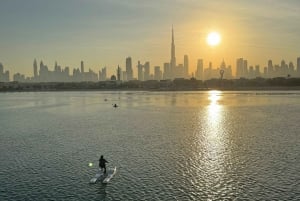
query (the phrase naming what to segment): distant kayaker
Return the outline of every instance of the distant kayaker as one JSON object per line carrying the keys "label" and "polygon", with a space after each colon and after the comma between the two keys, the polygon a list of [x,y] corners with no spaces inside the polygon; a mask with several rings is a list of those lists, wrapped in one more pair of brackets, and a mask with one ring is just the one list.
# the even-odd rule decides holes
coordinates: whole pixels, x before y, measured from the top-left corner
{"label": "distant kayaker", "polygon": [[102,154],[99,160],[99,167],[102,171],[104,168],[104,174],[106,174],[106,163],[108,163],[108,161],[106,161],[103,157],[103,156]]}

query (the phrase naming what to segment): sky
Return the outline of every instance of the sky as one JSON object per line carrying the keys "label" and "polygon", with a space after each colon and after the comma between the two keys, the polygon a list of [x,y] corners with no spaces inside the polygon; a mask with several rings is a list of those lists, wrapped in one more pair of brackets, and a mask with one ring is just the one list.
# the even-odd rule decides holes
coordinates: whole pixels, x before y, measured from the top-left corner
{"label": "sky", "polygon": [[[152,74],[154,66],[159,66],[163,67],[163,63],[170,62],[171,46],[171,30],[173,25],[174,29],[177,63],[183,63],[183,58],[185,54],[189,56],[190,66],[189,73],[195,72],[197,59],[203,59],[206,68],[210,60],[215,68],[219,67],[223,59],[235,70],[236,59],[242,57],[248,60],[249,65],[261,65],[261,71],[269,59],[278,64],[283,60],[296,64],[296,60],[300,55],[300,0],[172,0],[34,0],[0,0],[0,61],[4,66],[4,70],[10,70],[11,76],[18,72],[29,76],[33,76],[33,60],[43,61],[52,71],[56,60],[62,67],[68,66],[72,69],[80,67],[80,61],[84,61],[86,72],[89,68],[97,72],[106,65],[109,74],[114,73],[118,65],[125,70],[125,60],[128,55],[132,57],[134,71],[139,60],[143,63],[150,61]],[[222,41],[220,45],[211,48],[206,42],[207,33],[214,31],[221,33]]]}

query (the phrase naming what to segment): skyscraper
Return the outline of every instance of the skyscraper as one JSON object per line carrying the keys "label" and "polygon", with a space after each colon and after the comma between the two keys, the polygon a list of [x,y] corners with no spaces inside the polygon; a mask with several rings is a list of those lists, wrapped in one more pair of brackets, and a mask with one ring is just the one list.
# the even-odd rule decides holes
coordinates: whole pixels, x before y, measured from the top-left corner
{"label": "skyscraper", "polygon": [[126,74],[127,80],[132,80],[133,78],[133,72],[132,65],[132,61],[131,57],[127,57],[126,60]]}
{"label": "skyscraper", "polygon": [[175,51],[174,36],[173,25],[172,28],[172,37],[171,50],[171,54],[170,67],[172,79],[174,76],[174,74],[176,66],[176,62]]}
{"label": "skyscraper", "polygon": [[107,71],[105,66],[104,69],[103,67],[101,71],[99,71],[99,81],[105,81],[107,78]]}
{"label": "skyscraper", "polygon": [[245,60],[243,62],[243,77],[246,78],[248,77],[248,62],[249,61]]}
{"label": "skyscraper", "polygon": [[164,63],[163,72],[163,79],[171,79],[171,78],[170,63]]}
{"label": "skyscraper", "polygon": [[189,63],[188,59],[188,55],[184,55],[184,77],[187,78],[188,78]]}
{"label": "skyscraper", "polygon": [[274,69],[273,68],[272,60],[269,60],[268,63],[268,69],[267,67],[268,71],[268,78],[269,78],[273,77],[273,73]]}
{"label": "skyscraper", "polygon": [[161,80],[162,77],[162,73],[159,66],[155,66],[154,69],[154,79],[157,80]]}
{"label": "skyscraper", "polygon": [[121,79],[121,69],[118,64],[117,73],[117,80],[120,81]]}
{"label": "skyscraper", "polygon": [[38,68],[36,59],[34,59],[33,67],[34,73],[34,79],[37,79],[38,73]]}
{"label": "skyscraper", "polygon": [[3,74],[4,68],[2,63],[0,63],[0,74]]}
{"label": "skyscraper", "polygon": [[81,61],[81,73],[84,73],[84,63],[85,62]]}
{"label": "skyscraper", "polygon": [[297,73],[300,78],[300,57],[298,57],[297,60]]}
{"label": "skyscraper", "polygon": [[150,63],[148,62],[147,61],[144,65],[144,81],[149,80],[150,80]]}
{"label": "skyscraper", "polygon": [[144,80],[143,75],[143,66],[140,62],[139,60],[138,62],[138,66],[137,64],[138,72],[138,79],[139,81],[143,81]]}
{"label": "skyscraper", "polygon": [[238,60],[237,58],[236,69],[236,78],[238,78],[238,79],[242,77],[243,77],[243,72],[244,68],[243,65],[244,67],[244,62],[243,58],[239,58]]}
{"label": "skyscraper", "polygon": [[196,73],[195,77],[196,75],[196,79],[203,80],[203,60],[202,59],[198,59],[197,65],[197,69],[195,75]]}

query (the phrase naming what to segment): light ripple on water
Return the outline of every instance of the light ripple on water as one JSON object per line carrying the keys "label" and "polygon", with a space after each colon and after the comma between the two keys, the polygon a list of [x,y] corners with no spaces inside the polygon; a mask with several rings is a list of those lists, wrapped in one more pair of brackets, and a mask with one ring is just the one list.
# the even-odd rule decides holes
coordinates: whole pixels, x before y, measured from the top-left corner
{"label": "light ripple on water", "polygon": [[[300,178],[298,171],[300,167],[299,129],[298,118],[300,107],[293,94],[282,94],[274,96],[268,92],[258,96],[253,93],[247,93],[247,100],[243,93],[223,93],[219,106],[208,105],[206,93],[171,93],[141,93],[137,92],[119,93],[112,92],[98,93],[89,92],[81,94],[77,92],[67,93],[42,93],[30,94],[22,93],[14,103],[15,94],[1,94],[3,104],[0,110],[1,119],[0,148],[0,177],[1,183],[0,194],[1,200],[244,200],[299,200]],[[104,154],[111,166],[117,165],[118,171],[111,183],[91,185],[87,182],[95,173],[97,166],[97,160],[100,154]],[[112,100],[122,106],[116,110],[111,107],[112,101],[103,102],[104,98]],[[23,99],[26,103],[25,107],[16,107]],[[87,167],[89,162],[95,163],[92,168]],[[267,105],[268,99],[273,104]]]}

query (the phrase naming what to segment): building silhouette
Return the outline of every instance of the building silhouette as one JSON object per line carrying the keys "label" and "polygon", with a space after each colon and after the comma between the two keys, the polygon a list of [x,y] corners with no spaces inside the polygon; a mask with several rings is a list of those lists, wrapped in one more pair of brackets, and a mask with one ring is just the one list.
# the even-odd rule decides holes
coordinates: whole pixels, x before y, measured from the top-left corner
{"label": "building silhouette", "polygon": [[176,63],[175,48],[174,38],[174,34],[173,25],[172,28],[172,35],[171,50],[171,55],[170,64],[171,78],[172,78],[176,77],[174,76],[176,67]]}
{"label": "building silhouette", "polygon": [[162,71],[160,70],[160,66],[155,66],[154,69],[154,80],[159,80],[157,81],[162,80]]}
{"label": "building silhouette", "polygon": [[197,64],[197,68],[195,74],[196,79],[203,80],[203,60],[202,59],[198,59]]}
{"label": "building silhouette", "polygon": [[117,80],[120,81],[121,79],[121,69],[119,65],[118,64],[117,71]]}
{"label": "building silhouette", "polygon": [[138,73],[138,80],[140,81],[144,81],[144,79],[143,66],[140,62],[139,60],[138,63],[137,67]]}
{"label": "building silhouette", "polygon": [[238,60],[237,58],[236,67],[236,78],[246,78],[248,75],[248,64],[247,60],[242,59],[244,58],[239,58]]}
{"label": "building silhouette", "polygon": [[107,71],[105,66],[104,68],[102,68],[99,72],[99,81],[103,81],[107,80]]}
{"label": "building silhouette", "polygon": [[164,63],[164,65],[163,70],[164,68],[163,73],[163,79],[168,80],[166,79],[171,79],[172,78],[171,71],[170,63]]}
{"label": "building silhouette", "polygon": [[150,80],[151,79],[150,74],[150,62],[146,62],[144,65],[144,81]]}
{"label": "building silhouette", "polygon": [[272,78],[273,76],[273,70],[274,72],[273,64],[272,60],[269,60],[268,63],[267,72],[267,76],[268,78]]}
{"label": "building silhouette", "polygon": [[[194,72],[190,72],[190,67],[189,65],[190,61],[188,55],[184,55],[183,60],[183,64],[177,64],[176,57],[174,29],[172,24],[171,36],[170,61],[163,64],[162,69],[158,66],[153,67],[153,74],[149,73],[151,72],[150,62],[148,61],[142,64],[139,60],[137,66],[137,78],[139,81],[156,80],[173,80],[177,78],[184,79],[188,79],[191,75],[199,80],[207,80],[216,78],[220,78],[220,74],[222,71],[222,78],[226,79],[241,78],[253,79],[259,77],[265,78],[286,77],[300,77],[300,57],[297,58],[296,65],[292,62],[287,62],[283,60],[278,64],[274,64],[272,60],[268,60],[266,66],[262,68],[263,72],[262,73],[259,65],[248,64],[247,60],[241,57],[236,60],[236,73],[234,77],[232,74],[232,69],[230,65],[226,66],[224,59],[219,67],[213,68],[211,61],[206,69],[204,65],[203,59],[198,59],[196,68]],[[89,71],[85,72],[85,68],[83,60],[80,63],[80,67],[73,68],[73,73],[71,76],[69,67],[62,68],[55,60],[54,69],[50,70],[41,60],[38,69],[38,63],[36,59],[33,60],[33,77],[27,77],[19,73],[13,74],[13,80],[20,82],[90,82],[105,81],[111,78],[107,73],[107,68],[105,67],[99,70],[98,74],[89,69]],[[117,80],[121,80],[128,81],[136,79],[133,75],[132,59],[129,55],[126,59],[126,68],[123,72],[119,65],[115,76]],[[4,71],[3,65],[0,62],[0,82],[9,82],[9,71]]]}
{"label": "building silhouette", "polygon": [[7,70],[8,71],[4,71],[4,67],[2,63],[0,63],[0,82],[9,82],[10,81],[9,76],[9,71]]}
{"label": "building silhouette", "polygon": [[188,55],[184,55],[184,62],[183,66],[184,70],[183,68],[184,73],[184,77],[187,78],[189,77],[189,72],[188,74],[189,70],[189,62]]}
{"label": "building silhouette", "polygon": [[126,80],[133,80],[133,74],[132,63],[132,59],[131,57],[127,57],[126,60]]}
{"label": "building silhouette", "polygon": [[298,57],[297,60],[297,76],[300,77],[300,57]]}
{"label": "building silhouette", "polygon": [[34,75],[34,81],[36,81],[38,77],[38,67],[36,59],[34,59],[33,67]]}

